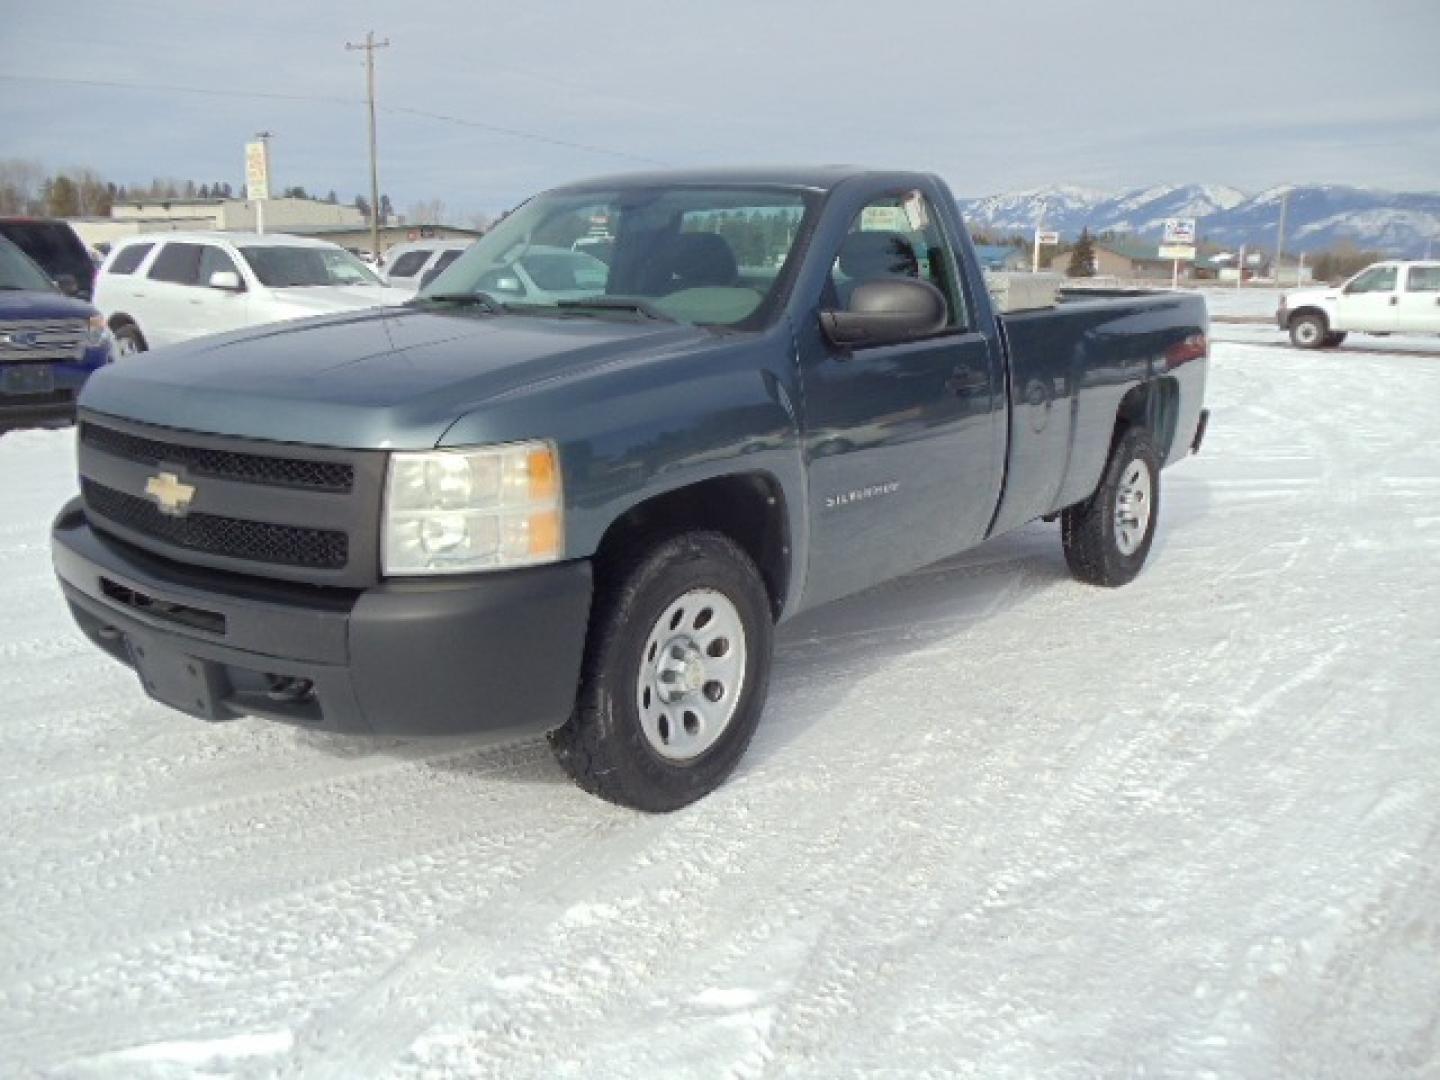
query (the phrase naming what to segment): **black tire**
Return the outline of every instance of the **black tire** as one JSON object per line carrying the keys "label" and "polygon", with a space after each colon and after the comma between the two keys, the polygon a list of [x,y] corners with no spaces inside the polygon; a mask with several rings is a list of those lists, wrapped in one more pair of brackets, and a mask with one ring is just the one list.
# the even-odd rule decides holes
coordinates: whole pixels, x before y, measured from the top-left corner
{"label": "black tire", "polygon": [[1347,336],[1347,332],[1331,332],[1326,335],[1322,344],[1324,348],[1335,348],[1339,346],[1343,343]]}
{"label": "black tire", "polygon": [[[1061,516],[1062,542],[1068,567],[1078,580],[1103,587],[1119,587],[1132,581],[1143,567],[1152,544],[1160,509],[1160,457],[1149,432],[1142,427],[1130,427],[1123,432],[1115,444],[1098,488],[1089,500],[1066,509]],[[1116,510],[1124,478],[1136,462],[1143,463],[1149,474],[1149,511],[1142,537],[1132,551],[1123,550],[1117,532]]]}
{"label": "black tire", "polygon": [[[773,650],[773,622],[766,587],[753,562],[736,543],[720,533],[696,531],[658,540],[629,558],[599,569],[577,705],[568,722],[549,737],[559,762],[583,789],[615,803],[648,812],[667,812],[686,806],[717,788],[735,768],[750,742],[765,703]],[[693,759],[677,763],[660,755],[642,729],[637,690],[647,643],[658,620],[676,600],[695,589],[718,590],[733,604],[745,633],[744,678],[735,709],[716,742]]]}
{"label": "black tire", "polygon": [[116,344],[116,353],[120,356],[147,351],[148,346],[138,327],[131,323],[125,323],[114,329],[114,337]]}
{"label": "black tire", "polygon": [[1292,319],[1289,328],[1290,339],[1293,345],[1303,349],[1317,349],[1322,347],[1329,332],[1327,321],[1323,315],[1315,314],[1303,314]]}

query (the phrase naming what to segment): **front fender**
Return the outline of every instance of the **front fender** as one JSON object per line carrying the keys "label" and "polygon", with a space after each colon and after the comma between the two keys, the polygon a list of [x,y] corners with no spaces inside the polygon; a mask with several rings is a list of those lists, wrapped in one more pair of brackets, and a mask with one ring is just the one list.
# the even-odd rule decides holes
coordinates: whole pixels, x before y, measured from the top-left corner
{"label": "front fender", "polygon": [[[565,494],[566,556],[581,558],[593,555],[610,526],[635,506],[651,498],[710,479],[739,474],[757,474],[771,479],[784,494],[792,565],[804,567],[808,545],[804,472],[798,432],[796,371],[786,332],[769,332],[720,340],[713,347],[563,378],[506,395],[469,413],[446,432],[441,445],[475,445],[543,438],[553,440],[559,448]],[[791,574],[787,608],[803,581]]]}

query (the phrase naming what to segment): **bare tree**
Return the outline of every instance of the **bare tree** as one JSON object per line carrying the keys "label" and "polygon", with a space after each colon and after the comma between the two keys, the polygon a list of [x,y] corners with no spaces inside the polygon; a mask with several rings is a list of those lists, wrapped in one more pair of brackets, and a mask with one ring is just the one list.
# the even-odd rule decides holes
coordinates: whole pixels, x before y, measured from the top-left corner
{"label": "bare tree", "polygon": [[412,204],[409,209],[409,222],[416,225],[442,225],[445,215],[445,203],[439,199],[431,199]]}
{"label": "bare tree", "polygon": [[43,212],[41,188],[46,176],[44,167],[39,162],[25,159],[0,159],[0,213],[17,214],[34,214]]}

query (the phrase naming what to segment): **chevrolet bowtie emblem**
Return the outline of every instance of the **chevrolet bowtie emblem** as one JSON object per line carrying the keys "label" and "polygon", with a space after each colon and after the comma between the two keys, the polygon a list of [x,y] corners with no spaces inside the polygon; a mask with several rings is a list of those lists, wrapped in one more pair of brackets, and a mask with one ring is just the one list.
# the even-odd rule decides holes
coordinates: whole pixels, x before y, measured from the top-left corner
{"label": "chevrolet bowtie emblem", "polygon": [[147,479],[144,492],[152,498],[162,513],[172,516],[183,516],[187,511],[196,491],[195,486],[182,483],[174,473],[162,472]]}

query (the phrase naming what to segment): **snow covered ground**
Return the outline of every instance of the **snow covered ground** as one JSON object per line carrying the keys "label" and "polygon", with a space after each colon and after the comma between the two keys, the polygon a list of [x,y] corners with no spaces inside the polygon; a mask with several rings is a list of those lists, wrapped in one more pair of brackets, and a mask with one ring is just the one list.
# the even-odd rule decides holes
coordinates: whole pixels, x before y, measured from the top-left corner
{"label": "snow covered ground", "polygon": [[965,556],[797,620],[784,631],[769,710],[746,763],[722,791],[676,816],[644,817],[597,802],[569,785],[542,745],[368,744],[249,721],[209,727],[147,702],[132,677],[73,632],[48,568],[46,521],[72,488],[69,432],[17,433],[0,439],[0,1076],[610,1077],[835,1076],[1104,1077],[1437,1077],[1440,1065],[1440,359],[1324,354],[1219,344],[1210,399],[1215,414],[1204,454],[1166,473],[1162,524],[1149,568],[1130,588],[1102,592],[1068,580],[1054,527],[1038,523]]}

